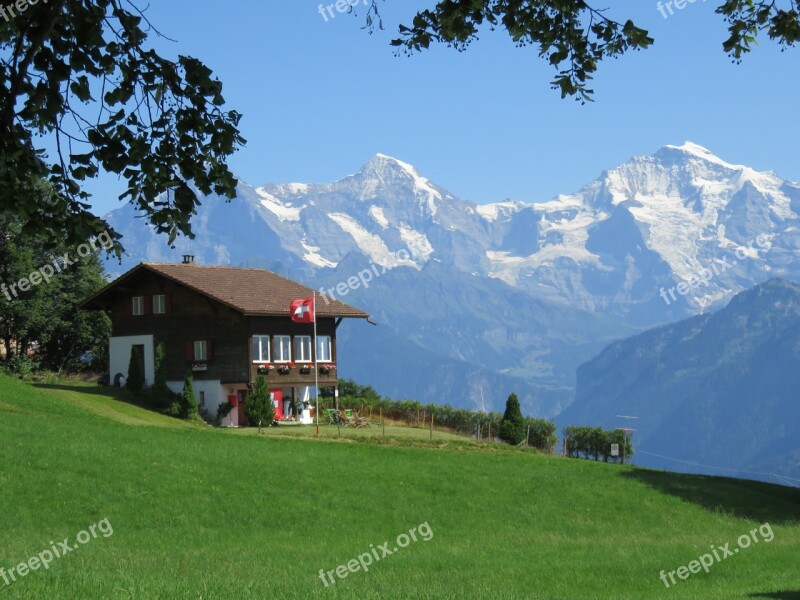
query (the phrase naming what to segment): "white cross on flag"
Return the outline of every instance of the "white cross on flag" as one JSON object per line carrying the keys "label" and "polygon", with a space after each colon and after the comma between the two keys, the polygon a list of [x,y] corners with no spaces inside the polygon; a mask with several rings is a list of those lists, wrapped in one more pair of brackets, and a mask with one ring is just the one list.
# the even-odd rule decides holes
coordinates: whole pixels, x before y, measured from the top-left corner
{"label": "white cross on flag", "polygon": [[314,299],[312,296],[311,298],[294,300],[290,306],[291,320],[298,323],[312,323],[315,321],[314,306]]}

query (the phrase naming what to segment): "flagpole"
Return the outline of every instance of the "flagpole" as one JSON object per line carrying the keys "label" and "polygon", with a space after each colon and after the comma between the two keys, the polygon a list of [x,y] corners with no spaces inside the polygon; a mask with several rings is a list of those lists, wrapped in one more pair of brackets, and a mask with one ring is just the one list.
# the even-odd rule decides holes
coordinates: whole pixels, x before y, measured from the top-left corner
{"label": "flagpole", "polygon": [[316,434],[318,437],[320,432],[319,425],[319,404],[318,400],[319,396],[319,389],[318,378],[319,368],[317,350],[317,323],[316,300],[316,293],[314,290],[313,299],[313,330],[314,332],[313,351],[315,379],[315,407],[316,425]]}

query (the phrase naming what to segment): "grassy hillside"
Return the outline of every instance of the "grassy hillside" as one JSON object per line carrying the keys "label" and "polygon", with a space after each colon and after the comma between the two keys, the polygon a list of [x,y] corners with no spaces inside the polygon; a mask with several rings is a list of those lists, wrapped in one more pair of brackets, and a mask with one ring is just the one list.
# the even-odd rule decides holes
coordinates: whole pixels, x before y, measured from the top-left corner
{"label": "grassy hillside", "polygon": [[[78,533],[107,518],[112,530],[6,587],[0,578],[0,599],[61,598],[518,598],[795,598],[799,592],[800,491],[761,483],[670,474],[495,448],[490,452],[461,441],[441,440],[447,449],[372,443],[353,443],[222,431],[172,420],[105,396],[101,389],[59,386],[36,389],[0,376],[0,566],[7,570],[67,538],[73,546]],[[674,570],[709,551],[709,545],[736,547],[736,539],[767,521],[775,537],[771,542],[762,541],[666,589],[658,572]],[[388,543],[393,551],[398,536],[414,528],[418,539],[363,569],[324,587],[319,575]]]}

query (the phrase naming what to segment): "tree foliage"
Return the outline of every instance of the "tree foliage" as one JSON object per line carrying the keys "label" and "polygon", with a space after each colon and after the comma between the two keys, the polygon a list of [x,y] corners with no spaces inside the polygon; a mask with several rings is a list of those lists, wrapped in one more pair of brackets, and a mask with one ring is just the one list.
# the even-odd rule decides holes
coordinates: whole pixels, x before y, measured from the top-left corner
{"label": "tree foliage", "polygon": [[508,398],[503,418],[500,424],[499,435],[500,439],[510,444],[515,445],[519,444],[526,439],[526,430],[518,398],[515,393],[511,393]]}
{"label": "tree foliage", "polygon": [[128,370],[125,385],[126,389],[132,392],[139,392],[143,389],[145,380],[143,368],[137,356],[136,348],[132,346],[130,356]]}
{"label": "tree foliage", "polygon": [[[199,203],[198,193],[234,197],[236,182],[225,161],[244,141],[237,128],[240,114],[223,110],[222,85],[199,60],[185,55],[170,61],[145,46],[149,33],[155,30],[138,7],[126,0],[52,0],[33,5],[0,28],[0,211],[11,211],[21,216],[27,232],[45,233],[50,242],[66,239],[74,245],[109,228],[102,219],[91,214],[84,183],[102,170],[119,175],[128,186],[121,198],[131,202],[159,232],[167,234],[170,244],[178,234],[191,235],[190,219]],[[42,139],[46,138],[54,155],[49,155]]]}
{"label": "tree foliage", "polygon": [[[430,8],[418,12],[408,25],[399,25],[399,37],[391,42],[402,52],[409,54],[428,49],[433,43],[442,43],[463,52],[478,37],[482,29],[504,29],[517,46],[534,46],[542,58],[555,68],[557,74],[550,84],[560,91],[562,97],[571,96],[582,102],[592,99],[593,91],[588,85],[602,60],[621,56],[630,51],[646,49],[654,43],[648,32],[629,19],[611,18],[609,9],[595,7],[583,0],[439,0]],[[715,10],[727,21],[730,37],[721,44],[724,51],[737,61],[750,50],[761,32],[785,47],[793,46],[800,38],[800,17],[797,0],[768,1],[746,0],[726,0]],[[383,27],[378,0],[371,0],[367,13],[367,28]]]}
{"label": "tree foliage", "polygon": [[154,383],[150,390],[151,402],[154,407],[161,409],[165,409],[169,408],[172,401],[173,394],[167,384],[165,363],[166,357],[165,348],[163,342],[156,342],[154,350]]}
{"label": "tree foliage", "polygon": [[[600,427],[578,426],[566,426],[563,430],[566,441],[566,452],[569,457],[578,458],[580,457],[608,462],[609,460],[624,462],[630,459],[634,452],[631,437],[621,430],[605,430]],[[611,451],[611,444],[619,444],[619,456],[613,457]]]}
{"label": "tree foliage", "polygon": [[245,406],[245,414],[250,424],[257,424],[259,431],[265,426],[271,426],[275,419],[274,405],[268,390],[266,378],[262,375],[258,375],[255,384],[253,393],[248,396]]}
{"label": "tree foliage", "polygon": [[[11,361],[35,351],[36,361],[43,368],[63,372],[72,372],[84,366],[95,367],[106,365],[110,321],[104,313],[81,311],[77,309],[79,303],[107,284],[98,255],[91,253],[79,258],[63,241],[53,248],[42,235],[29,235],[24,232],[21,219],[11,213],[0,213],[0,337],[7,360]],[[85,365],[80,362],[80,356],[88,352],[94,356],[93,364]],[[21,281],[27,281],[25,292],[20,287]]]}
{"label": "tree foliage", "polygon": [[545,419],[531,418],[526,417],[524,420],[529,445],[547,453],[552,453],[557,443],[556,426],[553,422]]}
{"label": "tree foliage", "polygon": [[[229,156],[245,143],[238,129],[241,114],[226,110],[221,83],[204,64],[194,57],[164,58],[147,45],[148,36],[156,30],[139,7],[130,0],[53,0],[26,4],[27,8],[0,27],[0,210],[20,215],[26,233],[42,233],[52,246],[63,240],[75,245],[108,229],[119,240],[103,219],[92,214],[85,183],[102,171],[119,175],[128,187],[119,199],[129,202],[172,244],[178,235],[193,237],[190,221],[203,195],[236,196],[236,180],[226,164]],[[432,6],[418,12],[391,43],[401,52],[416,53],[439,42],[463,51],[486,29],[503,29],[518,46],[532,46],[557,71],[551,86],[583,102],[592,99],[591,81],[601,61],[650,47],[654,40],[630,19],[612,18],[610,11],[579,0],[431,0]],[[761,33],[785,47],[792,47],[800,38],[799,0],[724,0],[716,10],[728,24],[729,36],[721,46],[737,62],[752,49]],[[383,27],[378,0],[370,0],[366,12],[366,28]]]}
{"label": "tree foliage", "polygon": [[190,374],[186,374],[181,396],[181,416],[184,418],[193,418],[198,416],[198,406],[193,384],[193,376]]}
{"label": "tree foliage", "polygon": [[[425,404],[412,400],[396,400],[380,396],[371,386],[358,384],[350,379],[338,379],[340,395],[338,403],[340,408],[361,411],[362,416],[376,418],[380,410],[385,419],[402,422],[411,426],[425,426],[433,415],[435,426],[451,430],[475,437],[481,440],[493,440],[498,434],[504,414],[496,412],[484,412],[463,408],[455,408],[449,404]],[[523,421],[523,439],[530,426],[529,445],[550,454],[557,444],[556,425],[551,421],[544,419],[525,417]],[[326,392],[320,394],[325,400],[327,406],[333,408],[333,395]]]}

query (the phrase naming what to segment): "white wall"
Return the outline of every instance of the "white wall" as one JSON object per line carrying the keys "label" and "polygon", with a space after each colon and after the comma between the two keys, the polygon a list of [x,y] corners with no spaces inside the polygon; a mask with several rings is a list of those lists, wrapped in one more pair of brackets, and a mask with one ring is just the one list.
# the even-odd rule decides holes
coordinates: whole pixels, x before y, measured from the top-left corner
{"label": "white wall", "polygon": [[[247,390],[246,384],[223,384],[218,380],[202,380],[194,379],[193,384],[196,398],[200,409],[205,409],[210,418],[215,419],[219,405],[225,403],[229,394],[236,395],[239,390]],[[234,408],[223,420],[221,426],[238,426],[238,409]],[[167,384],[172,391],[179,394],[182,392],[184,381],[168,381]],[[200,405],[200,393],[204,392],[204,406]]]}
{"label": "white wall", "polygon": [[155,370],[154,357],[154,340],[152,335],[112,337],[109,340],[109,371],[110,379],[113,384],[116,373],[122,373],[127,380],[132,345],[144,345],[145,371],[144,375],[145,379],[145,386],[151,386],[154,382],[154,374]]}
{"label": "white wall", "polygon": [[[220,393],[219,402],[224,403],[227,399],[228,395],[237,395],[239,390],[247,391],[247,384],[224,384],[220,386]],[[224,420],[221,425],[224,426],[239,426],[241,425],[238,420],[238,408],[234,408]],[[212,415],[216,416],[217,407],[214,407]]]}
{"label": "white wall", "polygon": [[[220,380],[200,380],[194,379],[193,384],[195,395],[200,409],[204,408],[212,418],[216,417],[218,407],[225,399],[221,394]],[[167,385],[175,394],[181,394],[183,389],[184,381],[168,381]],[[204,406],[200,404],[200,393],[204,392]]]}

